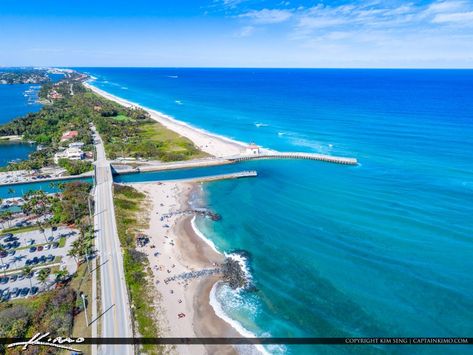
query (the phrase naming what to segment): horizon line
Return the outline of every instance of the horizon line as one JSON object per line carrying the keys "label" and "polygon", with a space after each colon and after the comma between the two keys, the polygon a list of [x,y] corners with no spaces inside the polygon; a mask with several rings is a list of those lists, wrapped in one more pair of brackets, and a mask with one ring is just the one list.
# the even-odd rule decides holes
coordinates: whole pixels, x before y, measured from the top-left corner
{"label": "horizon line", "polygon": [[126,68],[137,69],[141,68],[146,69],[146,68],[153,69],[271,69],[314,70],[473,70],[473,67],[255,67],[247,66],[249,67],[225,66],[87,66],[41,65],[26,65],[14,66],[0,65],[0,69],[3,68],[61,68],[59,69],[75,68],[79,69],[86,68]]}

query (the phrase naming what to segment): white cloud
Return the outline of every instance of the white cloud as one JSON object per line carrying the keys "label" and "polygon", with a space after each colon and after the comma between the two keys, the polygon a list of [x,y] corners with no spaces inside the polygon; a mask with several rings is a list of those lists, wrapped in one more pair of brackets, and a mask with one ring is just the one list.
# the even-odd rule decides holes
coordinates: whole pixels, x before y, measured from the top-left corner
{"label": "white cloud", "polygon": [[267,9],[263,9],[258,11],[254,10],[244,13],[239,15],[239,17],[244,18],[248,18],[252,20],[256,24],[270,24],[279,23],[283,22],[287,20],[292,16],[292,12],[289,10]]}
{"label": "white cloud", "polygon": [[243,38],[244,37],[248,37],[252,35],[255,31],[255,27],[253,26],[243,26],[235,35],[235,37]]}
{"label": "white cloud", "polygon": [[230,8],[234,8],[238,5],[248,0],[223,0],[221,1],[224,6]]}
{"label": "white cloud", "polygon": [[441,24],[442,23],[452,23],[473,25],[473,11],[469,11],[471,12],[450,13],[438,14],[433,18],[432,22]]}
{"label": "white cloud", "polygon": [[464,9],[467,5],[467,3],[463,1],[457,1],[451,0],[453,1],[437,1],[427,6],[426,13],[433,13],[431,14],[450,12],[458,11]]}

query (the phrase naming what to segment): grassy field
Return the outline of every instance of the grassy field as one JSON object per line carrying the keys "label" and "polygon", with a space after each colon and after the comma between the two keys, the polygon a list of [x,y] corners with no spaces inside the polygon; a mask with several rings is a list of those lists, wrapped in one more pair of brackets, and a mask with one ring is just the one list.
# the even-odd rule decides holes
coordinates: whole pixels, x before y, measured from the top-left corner
{"label": "grassy field", "polygon": [[114,119],[118,121],[123,121],[125,122],[130,121],[134,121],[133,119],[125,115],[117,115],[119,116],[115,116]]}
{"label": "grassy field", "polygon": [[[155,310],[152,305],[154,301],[154,288],[149,275],[149,264],[146,255],[140,252],[135,249],[135,236],[141,230],[147,227],[148,221],[144,220],[140,212],[147,208],[146,196],[129,186],[114,185],[114,200],[118,231],[121,244],[124,250],[124,264],[125,276],[132,306],[132,313],[137,329],[134,330],[142,337],[156,337],[160,334],[156,323]],[[152,345],[146,345],[142,347],[142,353],[151,354],[160,354],[163,349]]]}
{"label": "grassy field", "polygon": [[3,234],[9,233],[16,234],[33,231],[39,229],[39,227],[35,225],[31,225],[33,226],[17,227],[7,228],[2,231],[2,235]]}

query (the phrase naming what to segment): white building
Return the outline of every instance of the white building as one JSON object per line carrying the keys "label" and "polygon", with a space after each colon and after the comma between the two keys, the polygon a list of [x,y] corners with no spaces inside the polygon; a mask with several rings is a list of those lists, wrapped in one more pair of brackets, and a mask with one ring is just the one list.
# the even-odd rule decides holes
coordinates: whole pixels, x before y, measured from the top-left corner
{"label": "white building", "polygon": [[84,156],[84,152],[79,148],[75,147],[70,147],[63,151],[64,152],[59,152],[54,155],[54,160],[55,164],[58,164],[59,160],[62,159],[78,160],[82,160]]}
{"label": "white building", "polygon": [[74,142],[69,144],[69,148],[81,148],[85,145],[84,144],[83,142]]}
{"label": "white building", "polygon": [[256,155],[260,154],[260,148],[256,144],[252,143],[248,145],[246,149],[246,154],[249,155]]}

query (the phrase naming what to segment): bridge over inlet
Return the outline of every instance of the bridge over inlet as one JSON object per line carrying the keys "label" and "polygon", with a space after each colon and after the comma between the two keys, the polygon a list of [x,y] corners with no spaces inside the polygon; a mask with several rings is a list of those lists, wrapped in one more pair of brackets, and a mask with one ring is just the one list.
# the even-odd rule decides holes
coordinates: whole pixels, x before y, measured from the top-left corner
{"label": "bridge over inlet", "polygon": [[332,163],[347,165],[357,165],[358,163],[356,158],[351,158],[334,156],[314,153],[292,152],[270,152],[266,153],[263,153],[251,155],[244,155],[232,157],[228,157],[227,159],[234,162],[261,159],[296,159],[315,160]]}

